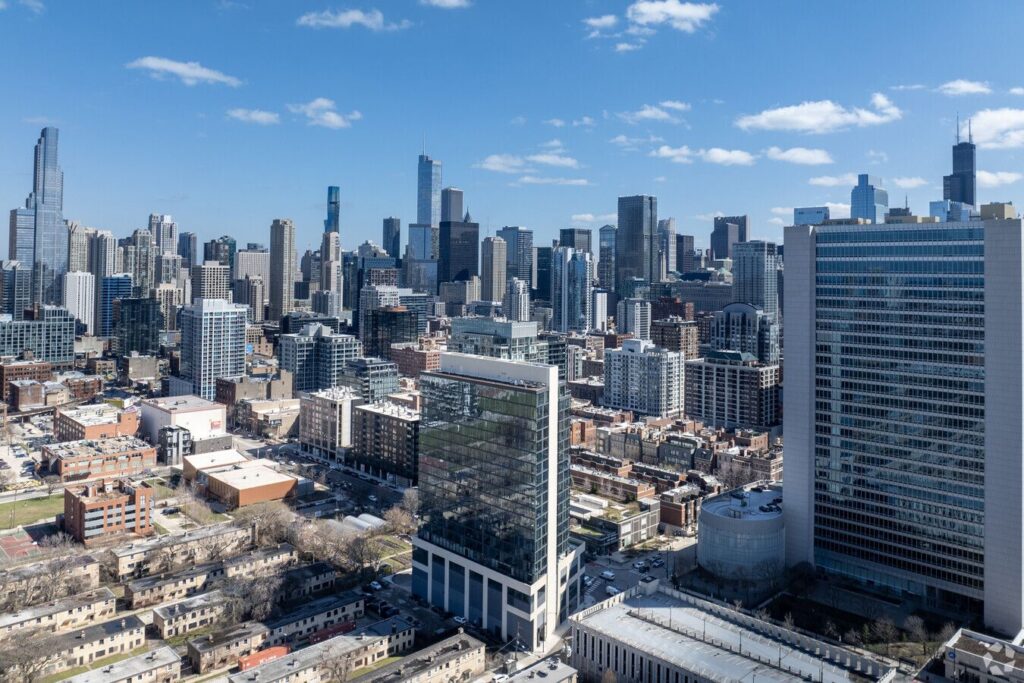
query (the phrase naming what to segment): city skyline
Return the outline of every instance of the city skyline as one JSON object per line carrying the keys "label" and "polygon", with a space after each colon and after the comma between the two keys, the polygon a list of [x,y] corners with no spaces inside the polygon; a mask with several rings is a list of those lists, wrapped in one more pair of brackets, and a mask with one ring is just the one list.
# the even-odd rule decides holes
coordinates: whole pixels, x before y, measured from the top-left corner
{"label": "city skyline", "polygon": [[[792,206],[832,205],[834,215],[843,215],[855,173],[878,175],[898,206],[906,196],[918,214],[941,195],[958,112],[963,128],[970,118],[978,148],[978,203],[1013,198],[1024,101],[1005,46],[980,38],[980,28],[965,26],[963,40],[985,45],[978,53],[920,55],[908,44],[886,42],[885,50],[833,56],[828,71],[813,67],[758,29],[766,12],[776,13],[794,35],[827,17],[822,7],[798,14],[793,4],[772,8],[703,4],[703,18],[675,27],[624,2],[601,2],[571,7],[538,6],[529,15],[479,3],[448,10],[410,2],[379,13],[367,8],[346,16],[335,10],[216,6],[195,10],[210,26],[186,29],[184,16],[126,8],[121,18],[128,27],[160,22],[174,36],[224,31],[224,44],[160,54],[141,34],[82,57],[48,59],[46,78],[62,84],[61,94],[21,99],[0,116],[0,194],[10,207],[19,206],[31,184],[27,146],[45,123],[61,128],[61,165],[66,174],[65,217],[123,236],[144,225],[149,213],[167,214],[204,241],[221,234],[263,233],[273,217],[291,217],[296,225],[296,251],[317,247],[326,211],[325,186],[340,185],[343,248],[378,239],[380,220],[387,215],[414,222],[416,181],[411,158],[423,150],[444,165],[444,186],[459,186],[485,237],[505,225],[526,225],[543,246],[563,227],[601,227],[614,214],[616,196],[658,195],[661,216],[677,218],[677,234],[690,234],[705,248],[713,214],[751,215],[751,239],[779,240]],[[388,100],[427,98],[441,78],[406,69],[408,52],[448,38],[451,33],[480,55],[476,65],[437,55],[434,71],[465,85],[469,105],[424,108],[411,123],[404,107],[385,107],[366,84],[388,83]],[[9,2],[0,19],[17,28],[0,51],[10,61],[30,42],[100,29],[102,17],[79,8],[50,5],[38,13]],[[275,63],[240,43],[265,33],[310,49]],[[891,9],[887,20],[926,32],[949,19],[911,4]],[[499,108],[479,97],[481,72],[500,68],[505,75]],[[572,88],[534,78],[543,59],[558,59]],[[4,76],[9,91],[22,91],[43,75],[31,64]],[[394,49],[365,73],[345,68],[352,54]],[[529,30],[554,41],[538,53],[522,54],[513,47]],[[827,20],[855,30],[869,18],[829,8]],[[773,73],[747,68],[761,50],[773,53]],[[313,65],[337,68],[327,84],[303,75]],[[509,26],[497,39],[478,29],[500,20]],[[639,68],[661,84],[653,91],[633,78]],[[680,78],[661,62],[691,64]],[[800,59],[800,72],[785,68]],[[988,23],[981,7],[978,26]]]}

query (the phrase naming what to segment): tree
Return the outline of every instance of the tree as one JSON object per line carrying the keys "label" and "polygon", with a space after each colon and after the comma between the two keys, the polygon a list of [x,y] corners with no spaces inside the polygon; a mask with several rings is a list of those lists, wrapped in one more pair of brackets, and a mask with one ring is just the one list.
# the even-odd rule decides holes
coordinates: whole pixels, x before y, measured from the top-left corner
{"label": "tree", "polygon": [[42,481],[45,487],[46,487],[47,495],[50,496],[62,485],[62,481],[59,475],[51,474],[43,477]]}
{"label": "tree", "polygon": [[16,478],[16,475],[12,470],[5,469],[0,471],[0,490],[7,490]]}
{"label": "tree", "polygon": [[321,660],[319,666],[321,677],[326,683],[346,683],[352,670],[352,662],[353,652],[339,652],[339,645],[331,648],[325,649],[321,656]]}
{"label": "tree", "polygon": [[275,545],[288,539],[296,516],[282,503],[278,501],[272,501],[247,506],[239,509],[235,514],[236,523],[245,526],[255,525],[256,544],[260,546]]}
{"label": "tree", "polygon": [[183,483],[176,489],[176,496],[179,506],[187,516],[201,525],[209,525],[214,523],[217,519],[214,513],[206,502],[198,497],[195,493],[188,485]]}
{"label": "tree", "polygon": [[47,637],[29,628],[5,638],[0,644],[0,662],[5,663],[0,669],[0,683],[33,683],[42,679],[46,670],[59,659],[54,648],[48,646]]}
{"label": "tree", "polygon": [[385,512],[384,518],[390,531],[396,534],[411,534],[416,530],[417,526],[416,521],[412,514],[403,507],[396,505]]}
{"label": "tree", "polygon": [[916,615],[909,615],[904,622],[904,629],[908,634],[911,640],[921,644],[922,650],[922,656],[928,657],[928,633],[923,619]]}
{"label": "tree", "polygon": [[401,504],[401,508],[414,517],[419,513],[420,505],[420,496],[417,488],[407,488],[403,494]]}
{"label": "tree", "polygon": [[823,633],[829,638],[833,640],[839,640],[839,633],[837,628],[833,621],[827,618],[823,627]]}
{"label": "tree", "polygon": [[788,630],[792,631],[795,627],[795,621],[793,616],[791,612],[787,612],[783,620],[784,627]]}
{"label": "tree", "polygon": [[887,657],[890,653],[892,643],[897,637],[898,631],[892,620],[887,617],[880,617],[874,621],[871,627],[871,634],[876,641],[885,645]]}
{"label": "tree", "polygon": [[947,642],[957,633],[958,629],[952,622],[946,622],[937,635],[938,640],[943,643]]}
{"label": "tree", "polygon": [[601,683],[617,683],[617,676],[614,670],[610,669],[607,669],[602,676]]}
{"label": "tree", "polygon": [[387,548],[379,538],[365,534],[355,537],[350,546],[350,556],[356,568],[370,567],[375,575],[379,572],[380,566],[384,559]]}
{"label": "tree", "polygon": [[842,641],[849,644],[857,646],[861,645],[863,641],[860,632],[853,628],[851,628],[845,632],[842,637]]}

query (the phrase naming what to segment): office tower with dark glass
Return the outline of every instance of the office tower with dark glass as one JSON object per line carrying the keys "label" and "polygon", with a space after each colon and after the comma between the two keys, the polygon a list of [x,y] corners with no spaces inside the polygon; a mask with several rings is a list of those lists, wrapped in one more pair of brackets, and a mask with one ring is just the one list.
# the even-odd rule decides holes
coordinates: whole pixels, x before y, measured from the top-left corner
{"label": "office tower with dark glass", "polygon": [[448,187],[441,190],[441,210],[440,221],[458,221],[464,216],[464,194],[462,190],[454,187]]}
{"label": "office tower with dark glass", "polygon": [[696,272],[699,264],[694,244],[694,235],[675,235],[676,243],[676,260],[675,270],[681,275]]}
{"label": "office tower with dark glass", "polygon": [[506,261],[507,265],[506,272],[508,278],[517,278],[525,282],[529,288],[532,284],[533,266],[533,231],[519,226],[506,226],[496,231],[496,236],[500,237],[506,241]]}
{"label": "office tower with dark glass", "polygon": [[745,214],[741,216],[716,216],[714,220],[713,229],[710,239],[710,248],[713,259],[722,259],[731,258],[733,246],[737,243],[748,241],[748,218]]}
{"label": "office tower with dark glass", "polygon": [[68,253],[68,230],[63,221],[63,173],[58,163],[58,128],[48,127],[42,129],[34,150],[33,186],[23,207],[12,210],[10,215],[9,258],[33,266],[32,300],[38,303],[59,303],[63,293],[60,278],[67,269]]}
{"label": "office tower with dark glass", "polygon": [[336,186],[328,186],[327,191],[327,216],[324,222],[324,231],[332,233],[340,233],[340,187]]}
{"label": "office tower with dark glass", "polygon": [[808,562],[825,571],[934,606],[981,613],[987,628],[1014,635],[1024,626],[1024,460],[1021,455],[1024,384],[1021,371],[1024,298],[1022,221],[1002,218],[1003,204],[981,208],[981,220],[957,223],[803,226],[786,227],[786,383],[786,536],[788,564]]}
{"label": "office tower with dark glass", "polygon": [[183,232],[178,235],[177,251],[178,255],[182,257],[183,261],[182,266],[187,269],[191,269],[192,266],[199,262],[197,235],[191,232]]}
{"label": "office tower with dark glass", "polygon": [[467,212],[464,221],[442,221],[439,228],[439,251],[438,282],[447,282],[467,280],[474,276],[479,276],[479,255],[480,251],[479,224],[473,221]]}
{"label": "office tower with dark glass", "polygon": [[659,255],[659,280],[665,280],[669,272],[677,271],[677,265],[676,222],[674,218],[667,218],[658,220],[657,232]]}
{"label": "office tower with dark glass", "polygon": [[534,298],[544,302],[550,302],[552,293],[552,269],[553,247],[541,247],[539,246],[534,249],[534,264],[532,280],[533,286]]}
{"label": "office tower with dark glass", "polygon": [[777,248],[775,243],[755,240],[736,244],[733,249],[733,299],[737,302],[753,305],[774,318],[778,319],[778,267]]}
{"label": "office tower with dark glass", "polygon": [[593,257],[589,252],[579,251],[570,247],[561,246],[553,250],[552,267],[552,329],[561,332],[588,332],[593,326],[593,293],[594,270]]}
{"label": "office tower with dark glass", "polygon": [[621,297],[627,296],[623,289],[627,281],[633,278],[639,278],[650,284],[657,276],[658,251],[657,246],[657,200],[654,196],[640,195],[618,198],[618,230],[616,234],[615,260],[616,280],[616,293]]}
{"label": "office tower with dark glass", "polygon": [[970,130],[970,122],[968,122],[968,141],[961,141],[960,137],[959,122],[957,128],[956,143],[952,149],[952,174],[943,177],[943,199],[972,206],[976,205],[976,149]]}
{"label": "office tower with dark glass", "polygon": [[413,550],[412,593],[505,640],[517,639],[527,650],[541,649],[579,603],[583,547],[569,544],[569,395],[560,384],[556,367],[444,352],[439,369],[421,374],[422,401],[419,471],[422,520]]}
{"label": "office tower with dark glass", "polygon": [[851,218],[868,220],[874,223],[882,223],[888,210],[889,204],[887,191],[881,187],[881,179],[867,174],[859,174],[858,183],[851,191]]}
{"label": "office tower with dark glass", "polygon": [[421,154],[418,159],[417,188],[417,224],[424,225],[438,226],[441,221],[441,162],[433,160],[425,154]]}
{"label": "office tower with dark glass", "polygon": [[561,228],[559,235],[559,246],[564,247],[570,247],[578,251],[592,253],[592,230],[583,228]]}
{"label": "office tower with dark glass", "polygon": [[615,290],[615,256],[617,227],[612,225],[604,225],[599,230],[598,277],[601,286],[607,290]]}
{"label": "office tower with dark glass", "polygon": [[383,219],[382,230],[382,245],[390,257],[397,259],[401,257],[400,245],[401,241],[401,222],[399,218],[393,217],[388,217]]}

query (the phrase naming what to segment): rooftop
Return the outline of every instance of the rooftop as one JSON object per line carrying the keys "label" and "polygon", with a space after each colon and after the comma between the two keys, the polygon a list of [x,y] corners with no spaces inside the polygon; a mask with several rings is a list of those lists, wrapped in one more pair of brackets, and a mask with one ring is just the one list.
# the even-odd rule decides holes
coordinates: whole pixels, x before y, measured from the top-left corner
{"label": "rooftop", "polygon": [[357,653],[372,644],[382,640],[382,638],[362,635],[342,634],[299,650],[250,670],[233,674],[228,677],[229,683],[264,683],[287,680],[299,672],[320,664],[328,657],[332,659],[342,658],[348,653]]}
{"label": "rooftop", "polygon": [[413,628],[413,624],[407,619],[401,616],[392,616],[369,625],[359,630],[358,633],[374,636],[388,636],[394,633],[399,633]]}
{"label": "rooftop", "polygon": [[[407,678],[434,668],[443,668],[447,661],[463,656],[467,651],[484,648],[484,643],[466,634],[460,633],[430,646],[419,650],[393,663],[352,679],[354,683],[399,683]],[[238,682],[250,680],[238,678]],[[231,679],[231,683],[236,683],[236,679]]]}
{"label": "rooftop", "polygon": [[5,570],[0,570],[0,577],[7,577],[11,580],[15,581],[32,578],[40,575],[52,573],[51,567],[59,564],[64,568],[69,568],[69,564],[76,568],[83,568],[89,565],[98,565],[98,561],[91,555],[79,555],[71,558],[59,557],[53,559],[28,563]]}
{"label": "rooftop", "polygon": [[729,518],[757,520],[772,519],[782,516],[782,501],[783,493],[781,485],[762,482],[704,499],[701,506],[701,515],[705,514]]}
{"label": "rooftop", "polygon": [[506,683],[519,683],[527,681],[531,683],[539,683],[543,681],[553,681],[559,683],[570,680],[578,673],[576,669],[554,657],[550,657],[547,659],[539,661],[509,676]]}
{"label": "rooftop", "polygon": [[190,455],[183,458],[183,462],[198,470],[203,470],[216,467],[244,462],[249,459],[234,449],[228,449],[206,453]]}
{"label": "rooftop", "polygon": [[110,404],[102,403],[101,404],[87,405],[74,408],[62,408],[57,410],[60,416],[70,419],[84,426],[116,423],[123,412],[134,412],[135,408],[129,408],[124,411]]}
{"label": "rooftop", "polygon": [[[880,662],[862,657],[833,645],[818,642],[727,608],[663,588],[649,595],[634,593],[619,602],[615,597],[572,618],[581,625],[680,668],[698,674],[703,680],[727,682],[746,680],[759,680],[786,683],[810,680],[832,683],[888,680],[889,671]],[[821,652],[828,650],[834,658],[825,659],[816,652],[819,647]],[[844,664],[835,663],[839,657]]]}
{"label": "rooftop", "polygon": [[214,649],[228,643],[256,636],[269,631],[268,627],[260,622],[251,621],[245,622],[201,636],[188,640],[188,648],[200,653]]}
{"label": "rooftop", "polygon": [[331,400],[343,400],[354,399],[358,400],[361,398],[359,393],[350,387],[344,386],[337,386],[307,394],[312,397],[321,398]]}
{"label": "rooftop", "polygon": [[207,526],[177,534],[153,538],[148,540],[140,541],[112,549],[111,552],[118,557],[124,557],[155,550],[163,547],[176,545],[182,543],[193,542],[225,534],[237,533],[240,529],[229,523]]}
{"label": "rooftop", "polygon": [[152,611],[166,621],[173,619],[179,616],[204,607],[218,604],[223,602],[223,595],[218,589],[210,592],[201,594],[173,603],[157,607]]}
{"label": "rooftop", "polygon": [[40,650],[53,653],[62,653],[87,643],[91,643],[137,629],[145,630],[145,625],[136,615],[115,618],[105,622],[88,626],[68,632],[51,636],[38,643]]}
{"label": "rooftop", "polygon": [[65,683],[105,683],[111,680],[121,680],[132,681],[137,675],[141,681],[144,674],[153,670],[180,662],[180,658],[171,647],[166,646],[88,672],[66,679]]}
{"label": "rooftop", "polygon": [[313,616],[341,607],[358,603],[364,599],[361,595],[351,591],[347,591],[338,595],[324,597],[307,602],[302,606],[279,617],[265,622],[268,627],[272,630],[283,627]]}
{"label": "rooftop", "polygon": [[144,441],[132,436],[125,435],[121,436],[103,439],[87,439],[56,444],[45,445],[43,449],[50,453],[52,458],[68,458],[89,455],[108,455],[139,450],[150,450],[154,448]]}
{"label": "rooftop", "polygon": [[227,410],[224,405],[193,395],[182,395],[167,397],[146,399],[140,402],[144,405],[150,406],[167,412],[174,413],[204,410],[213,408],[214,409]]}
{"label": "rooftop", "polygon": [[107,600],[114,601],[115,597],[109,588],[104,587],[32,607],[27,607],[17,612],[0,615],[0,630],[32,620],[44,618],[50,615],[73,610]]}
{"label": "rooftop", "polygon": [[258,465],[259,466],[240,467],[209,473],[210,481],[217,481],[235,489],[246,489],[263,486],[293,482],[297,479],[290,475],[278,472],[266,466]]}
{"label": "rooftop", "polygon": [[415,421],[420,419],[420,413],[400,405],[388,402],[379,402],[377,403],[360,405],[355,407],[354,410],[377,413],[378,414],[391,416],[406,421]]}

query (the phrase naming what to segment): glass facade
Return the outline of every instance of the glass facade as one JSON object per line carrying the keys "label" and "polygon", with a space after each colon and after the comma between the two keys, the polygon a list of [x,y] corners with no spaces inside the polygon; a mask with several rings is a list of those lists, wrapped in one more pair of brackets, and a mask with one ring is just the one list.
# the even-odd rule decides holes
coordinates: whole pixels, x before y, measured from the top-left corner
{"label": "glass facade", "polygon": [[418,159],[417,208],[417,224],[437,226],[440,222],[441,212],[441,163],[432,159],[425,154],[421,154]]}
{"label": "glass facade", "polygon": [[657,199],[651,196],[639,195],[618,198],[618,228],[615,239],[615,247],[616,291],[619,296],[628,296],[622,291],[625,282],[633,278],[639,278],[649,283],[657,279],[658,261],[657,222]]}
{"label": "glass facade", "polygon": [[981,599],[983,584],[985,501],[985,290],[984,225],[979,223],[948,226],[820,228],[816,238],[815,274],[814,445],[814,561],[825,569],[937,602],[956,603],[960,595]]}
{"label": "glass facade", "polygon": [[888,195],[886,190],[882,189],[880,179],[866,174],[859,174],[858,183],[851,192],[851,219],[865,219],[875,223],[883,223],[888,207]]}
{"label": "glass facade", "polygon": [[550,394],[546,387],[526,383],[510,384],[441,373],[424,373],[421,377],[423,404],[420,444],[420,484],[423,520],[418,535],[424,540],[523,583],[532,584],[546,575],[549,551],[561,555],[568,550],[568,495],[559,495],[556,507],[557,539],[547,539],[549,502],[549,438],[558,438],[557,491],[567,492],[569,482],[568,435],[569,394],[559,391],[558,432],[552,434],[548,424]]}

